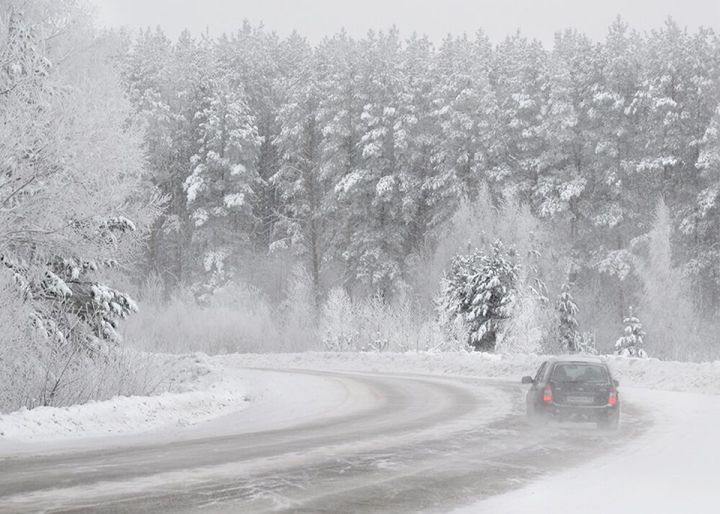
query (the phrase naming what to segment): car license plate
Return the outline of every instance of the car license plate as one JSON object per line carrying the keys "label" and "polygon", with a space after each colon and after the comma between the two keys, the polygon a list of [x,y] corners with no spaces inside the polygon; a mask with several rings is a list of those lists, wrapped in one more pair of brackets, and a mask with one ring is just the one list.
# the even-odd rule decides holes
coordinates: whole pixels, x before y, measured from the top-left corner
{"label": "car license plate", "polygon": [[595,401],[593,397],[583,396],[567,396],[566,399],[567,403],[578,404],[591,404]]}

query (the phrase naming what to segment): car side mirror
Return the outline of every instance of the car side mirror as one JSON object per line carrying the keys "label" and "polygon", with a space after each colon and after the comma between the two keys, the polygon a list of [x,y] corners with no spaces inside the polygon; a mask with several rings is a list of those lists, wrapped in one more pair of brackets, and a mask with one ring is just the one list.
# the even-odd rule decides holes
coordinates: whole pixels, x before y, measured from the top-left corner
{"label": "car side mirror", "polygon": [[524,384],[531,384],[534,382],[532,377],[528,376],[524,376],[523,378],[522,376],[521,383]]}
{"label": "car side mirror", "polygon": [[617,379],[613,379],[613,382],[615,387],[619,387],[620,384],[618,380]]}

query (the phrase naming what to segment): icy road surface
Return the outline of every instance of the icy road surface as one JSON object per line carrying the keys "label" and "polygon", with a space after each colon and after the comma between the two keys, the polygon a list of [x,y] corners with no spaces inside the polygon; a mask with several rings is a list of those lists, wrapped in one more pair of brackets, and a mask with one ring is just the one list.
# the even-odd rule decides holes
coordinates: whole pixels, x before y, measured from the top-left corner
{"label": "icy road surface", "polygon": [[550,426],[537,431],[528,427],[524,418],[524,388],[515,382],[452,377],[299,371],[245,371],[254,382],[272,385],[247,409],[195,428],[145,436],[110,439],[87,445],[29,450],[0,457],[0,512],[278,512],[389,512],[446,511],[519,488],[537,479],[588,461],[643,435],[653,416],[631,403],[626,404],[620,433],[603,433],[590,426]]}

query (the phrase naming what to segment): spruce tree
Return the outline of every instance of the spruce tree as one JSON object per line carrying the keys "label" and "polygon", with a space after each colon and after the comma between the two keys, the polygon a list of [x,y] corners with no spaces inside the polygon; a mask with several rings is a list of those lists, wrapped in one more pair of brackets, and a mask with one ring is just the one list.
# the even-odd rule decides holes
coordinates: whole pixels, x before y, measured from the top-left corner
{"label": "spruce tree", "polygon": [[646,358],[647,354],[644,349],[644,338],[646,334],[639,319],[633,313],[632,307],[630,307],[628,316],[623,321],[625,326],[623,336],[618,339],[615,344],[615,354],[620,356]]}
{"label": "spruce tree", "polygon": [[467,329],[469,344],[479,351],[494,351],[498,334],[503,328],[504,323],[510,316],[515,297],[518,274],[518,266],[514,262],[512,252],[507,251],[501,242],[495,241],[489,254],[476,250],[473,254],[456,256],[452,262],[450,272],[443,281],[443,290],[439,301],[441,314],[448,327],[460,319]]}
{"label": "spruce tree", "polygon": [[567,352],[572,353],[580,351],[580,346],[581,338],[578,329],[578,324],[576,317],[579,310],[570,292],[570,284],[566,282],[563,285],[557,304],[557,308],[559,315],[559,329],[561,345],[562,349]]}

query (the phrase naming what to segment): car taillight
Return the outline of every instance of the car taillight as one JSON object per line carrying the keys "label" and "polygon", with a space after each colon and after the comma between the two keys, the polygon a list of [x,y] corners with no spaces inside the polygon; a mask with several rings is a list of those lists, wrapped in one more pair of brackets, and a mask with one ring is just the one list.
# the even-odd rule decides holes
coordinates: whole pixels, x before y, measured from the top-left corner
{"label": "car taillight", "polygon": [[551,403],[553,400],[553,393],[550,384],[547,384],[544,389],[543,394],[543,401],[547,403]]}
{"label": "car taillight", "polygon": [[618,399],[617,394],[617,392],[614,388],[610,390],[608,397],[608,404],[612,406],[618,405],[617,404]]}

